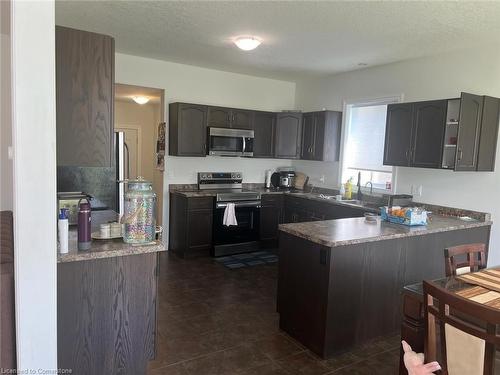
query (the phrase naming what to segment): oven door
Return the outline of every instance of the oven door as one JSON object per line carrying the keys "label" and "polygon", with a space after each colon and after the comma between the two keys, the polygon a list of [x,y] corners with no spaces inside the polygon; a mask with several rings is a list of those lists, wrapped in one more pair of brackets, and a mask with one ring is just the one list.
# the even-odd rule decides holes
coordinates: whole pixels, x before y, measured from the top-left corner
{"label": "oven door", "polygon": [[213,232],[213,238],[214,246],[227,245],[246,243],[259,240],[260,210],[260,201],[254,201],[250,202],[235,202],[235,214],[237,222],[237,226],[227,226],[223,225],[223,220],[225,209],[228,203],[217,202],[214,213]]}
{"label": "oven door", "polygon": [[226,156],[253,156],[253,131],[251,130],[238,129],[218,128],[209,127],[208,142],[209,155]]}

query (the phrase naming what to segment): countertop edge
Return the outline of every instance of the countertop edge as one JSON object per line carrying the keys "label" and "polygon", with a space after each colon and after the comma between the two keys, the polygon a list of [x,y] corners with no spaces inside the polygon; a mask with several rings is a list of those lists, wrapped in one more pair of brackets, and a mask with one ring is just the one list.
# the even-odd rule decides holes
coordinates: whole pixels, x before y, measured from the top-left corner
{"label": "countertop edge", "polygon": [[138,246],[137,248],[131,247],[123,249],[116,249],[101,251],[88,251],[70,252],[66,254],[57,254],[57,264],[64,263],[77,262],[91,260],[111,258],[115,258],[124,256],[148,254],[161,252],[166,251],[166,247],[162,244],[155,244],[157,245],[143,246]]}
{"label": "countertop edge", "polygon": [[327,241],[320,238],[312,238],[298,231],[286,227],[287,224],[279,224],[279,230],[283,232],[309,241],[315,243],[331,248],[350,245],[388,240],[402,238],[419,236],[429,234],[445,232],[485,226],[490,226],[494,223],[491,221],[485,221],[479,222],[464,222],[464,224],[442,228],[438,228],[412,232],[371,237],[358,239],[334,241]]}

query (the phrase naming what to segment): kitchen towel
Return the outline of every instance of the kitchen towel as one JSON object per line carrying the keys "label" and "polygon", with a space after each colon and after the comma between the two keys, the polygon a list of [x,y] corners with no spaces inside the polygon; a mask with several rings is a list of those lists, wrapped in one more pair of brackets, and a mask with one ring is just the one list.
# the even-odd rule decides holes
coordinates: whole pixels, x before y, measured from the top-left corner
{"label": "kitchen towel", "polygon": [[225,209],[223,219],[223,225],[228,226],[236,226],[238,225],[235,213],[235,204],[233,203],[228,203]]}

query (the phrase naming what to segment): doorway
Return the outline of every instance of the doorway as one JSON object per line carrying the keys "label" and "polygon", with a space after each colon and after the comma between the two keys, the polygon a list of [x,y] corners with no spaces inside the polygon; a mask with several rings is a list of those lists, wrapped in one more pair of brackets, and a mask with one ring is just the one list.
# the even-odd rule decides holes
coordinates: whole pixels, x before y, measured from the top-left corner
{"label": "doorway", "polygon": [[161,131],[164,121],[164,90],[162,89],[122,84],[116,83],[115,88],[115,118],[114,122],[115,132],[123,132],[125,153],[124,151],[125,179],[135,179],[140,176],[152,183],[157,196],[157,224],[162,226],[163,204],[163,165],[158,162],[158,141],[163,135]]}

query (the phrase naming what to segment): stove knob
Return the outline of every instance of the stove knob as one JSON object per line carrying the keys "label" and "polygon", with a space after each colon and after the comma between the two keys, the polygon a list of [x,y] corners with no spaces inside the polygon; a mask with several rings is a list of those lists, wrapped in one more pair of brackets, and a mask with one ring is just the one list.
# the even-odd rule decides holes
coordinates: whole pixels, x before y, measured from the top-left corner
{"label": "stove knob", "polygon": [[236,174],[236,178],[239,179],[241,178],[241,174],[237,173],[239,174]]}

